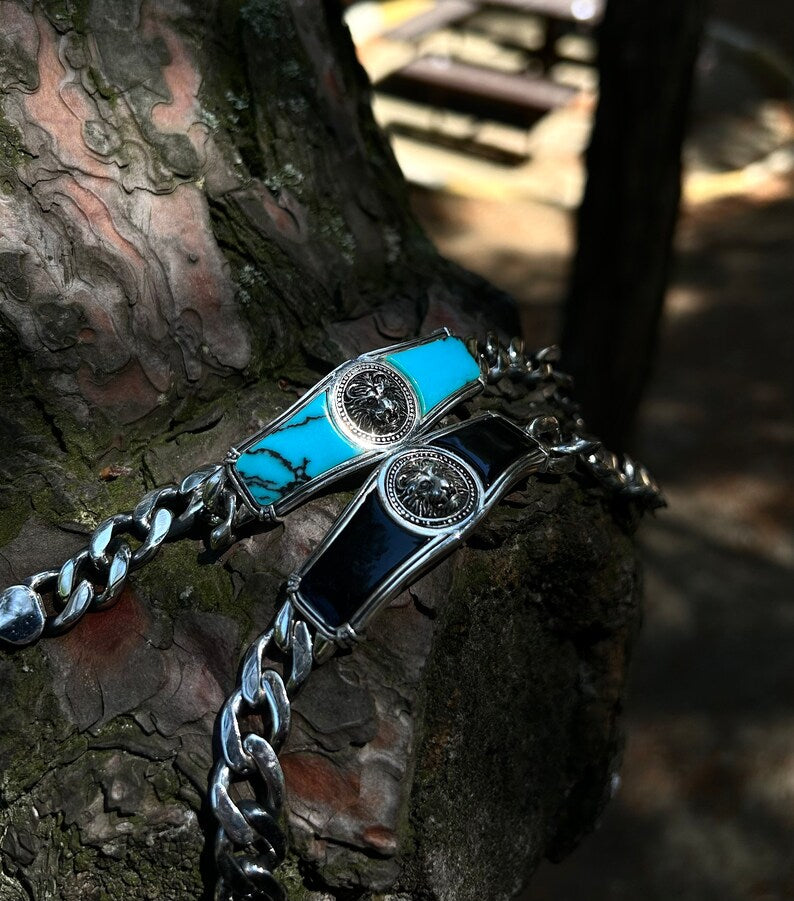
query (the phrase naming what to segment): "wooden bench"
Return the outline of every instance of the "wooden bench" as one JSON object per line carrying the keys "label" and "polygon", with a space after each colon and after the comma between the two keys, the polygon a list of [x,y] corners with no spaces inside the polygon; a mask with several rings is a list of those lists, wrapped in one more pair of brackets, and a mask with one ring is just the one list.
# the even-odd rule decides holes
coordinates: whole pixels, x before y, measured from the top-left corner
{"label": "wooden bench", "polygon": [[389,40],[402,41],[412,41],[438,30],[460,23],[481,9],[482,4],[465,0],[443,0],[431,9],[412,18],[385,32],[384,37]]}
{"label": "wooden bench", "polygon": [[380,91],[485,118],[493,119],[525,127],[547,112],[568,103],[577,93],[576,89],[542,77],[509,73],[459,62],[442,57],[427,56],[412,61],[394,73],[377,86]]}

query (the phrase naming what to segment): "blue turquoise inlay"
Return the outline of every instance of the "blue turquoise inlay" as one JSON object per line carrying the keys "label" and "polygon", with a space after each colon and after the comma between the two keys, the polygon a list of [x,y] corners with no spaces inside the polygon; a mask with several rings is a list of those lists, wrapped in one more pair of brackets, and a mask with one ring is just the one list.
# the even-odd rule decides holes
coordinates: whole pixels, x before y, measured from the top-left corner
{"label": "blue turquoise inlay", "polygon": [[[234,465],[237,474],[256,504],[265,507],[285,499],[304,484],[323,475],[335,467],[361,456],[366,450],[343,435],[333,424],[327,404],[327,392],[322,391],[277,428],[241,453]],[[393,352],[381,358],[407,377],[416,390],[422,419],[452,395],[477,381],[479,376],[479,366],[467,351],[464,342],[452,336],[442,336],[425,343]]]}
{"label": "blue turquoise inlay", "polygon": [[362,450],[342,436],[331,423],[326,402],[326,392],[323,391],[272,432],[243,452],[235,464],[236,469],[255,501],[264,507],[276,502],[304,483],[323,474],[335,466],[360,455]]}
{"label": "blue turquoise inlay", "polygon": [[387,355],[385,359],[410,379],[418,395],[423,416],[455,392],[477,380],[480,374],[479,366],[469,352],[461,339],[451,336],[445,337]]}

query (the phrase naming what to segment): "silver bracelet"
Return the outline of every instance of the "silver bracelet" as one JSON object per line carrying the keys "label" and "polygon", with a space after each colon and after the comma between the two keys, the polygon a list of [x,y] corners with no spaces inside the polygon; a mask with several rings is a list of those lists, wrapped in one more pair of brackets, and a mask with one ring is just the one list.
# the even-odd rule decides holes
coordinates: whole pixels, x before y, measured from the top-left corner
{"label": "silver bracelet", "polygon": [[[130,572],[151,561],[164,542],[199,534],[213,547],[225,546],[243,526],[272,523],[336,479],[361,469],[377,467],[313,553],[287,582],[288,600],[244,658],[237,687],[223,707],[218,720],[220,755],[210,777],[209,801],[218,825],[215,846],[218,901],[247,898],[282,899],[286,897],[273,872],[286,853],[286,838],[279,823],[285,784],[277,755],[290,729],[290,702],[312,670],[342,646],[362,640],[367,622],[379,609],[460,545],[511,486],[532,473],[583,473],[644,511],[664,504],[659,488],[643,466],[611,454],[581,432],[584,426],[567,394],[571,381],[555,369],[556,348],[527,353],[518,339],[504,346],[491,334],[484,342],[462,341],[446,330],[366,354],[337,368],[268,426],[228,452],[224,462],[198,469],[179,484],[149,491],[133,511],[109,517],[94,530],[87,545],[58,569],[38,573],[0,593],[0,641],[19,646],[65,631],[90,610],[106,609],[116,600]],[[502,415],[490,412],[431,432],[432,427],[458,404],[491,386],[510,383],[567,412],[566,428],[555,415],[535,415],[524,429]],[[264,734],[243,730],[242,721],[252,714],[262,714]],[[254,797],[235,801],[230,788],[234,782],[247,782]],[[369,537],[377,532],[381,557],[377,559]],[[51,596],[52,613],[46,612],[45,595]]]}

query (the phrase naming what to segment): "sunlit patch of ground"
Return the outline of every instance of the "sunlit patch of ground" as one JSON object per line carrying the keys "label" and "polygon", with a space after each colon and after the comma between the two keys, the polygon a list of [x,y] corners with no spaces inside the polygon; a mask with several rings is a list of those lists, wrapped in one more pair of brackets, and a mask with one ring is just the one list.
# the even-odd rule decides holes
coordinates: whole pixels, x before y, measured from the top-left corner
{"label": "sunlit patch of ground", "polygon": [[[561,34],[554,43],[556,61],[547,60],[546,21],[542,17],[478,4],[469,0],[386,0],[380,3],[364,0],[349,7],[347,16],[361,60],[375,86],[374,109],[377,120],[390,134],[395,154],[407,178],[417,185],[464,197],[505,202],[533,200],[571,210],[579,205],[585,178],[582,155],[588,141],[597,100],[596,52],[591,21],[585,15],[576,30]],[[686,155],[687,166],[683,189],[688,202],[699,204],[727,196],[775,194],[794,166],[794,64],[769,41],[716,15],[708,24],[697,66],[698,85]],[[576,90],[567,101],[522,122],[451,108],[447,92],[427,83],[424,98],[387,86],[389,77],[414,61],[432,59],[439,68],[460,63],[521,78],[538,79]],[[439,21],[434,28],[407,36],[398,29],[434,9],[462,7],[469,9],[467,15]],[[600,1],[578,0],[591,12],[601,7]],[[715,14],[727,3],[721,0]]]}
{"label": "sunlit patch of ground", "polygon": [[[664,485],[671,506],[643,524],[647,591],[645,627],[635,652],[631,692],[625,722],[628,736],[620,788],[597,830],[562,865],[543,864],[523,901],[672,901],[781,901],[794,898],[794,655],[794,379],[791,362],[794,345],[794,182],[786,104],[759,101],[739,115],[710,118],[701,106],[698,143],[690,145],[688,158],[697,176],[689,178],[654,379],[644,404],[638,454]],[[529,194],[415,189],[413,202],[419,218],[444,253],[506,289],[519,299],[527,342],[537,346],[554,341],[573,243],[571,206]],[[559,170],[579,164],[570,153],[555,158]],[[556,183],[571,184],[576,176],[560,171]],[[720,140],[728,147],[719,166]],[[732,92],[737,76],[724,80]]]}
{"label": "sunlit patch of ground", "polygon": [[[791,852],[794,805],[794,471],[794,380],[791,357],[794,340],[794,181],[772,175],[763,190],[686,207],[679,229],[677,257],[654,379],[644,404],[638,455],[662,481],[671,506],[643,524],[647,588],[646,622],[635,656],[626,723],[628,737],[620,790],[606,812],[600,829],[561,865],[544,864],[523,901],[635,901],[639,897],[701,901],[772,901],[794,898],[794,856]],[[416,212],[444,252],[506,288],[521,300],[526,335],[533,345],[553,341],[572,243],[568,214],[531,201],[506,204],[421,192],[415,193]]]}

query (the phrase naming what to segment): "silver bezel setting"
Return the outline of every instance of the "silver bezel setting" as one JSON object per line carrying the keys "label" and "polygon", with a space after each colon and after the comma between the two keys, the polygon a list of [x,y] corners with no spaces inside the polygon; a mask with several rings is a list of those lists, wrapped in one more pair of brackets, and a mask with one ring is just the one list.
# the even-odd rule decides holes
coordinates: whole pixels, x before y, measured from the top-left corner
{"label": "silver bezel setting", "polygon": [[[423,535],[435,535],[463,525],[467,519],[477,511],[484,490],[480,480],[471,468],[458,457],[446,451],[435,448],[411,448],[397,454],[379,474],[377,484],[380,497],[388,513],[401,525]],[[469,493],[463,506],[446,516],[436,517],[418,514],[407,506],[398,484],[400,474],[409,465],[422,461],[439,464],[451,470],[464,484]]]}
{"label": "silver bezel setting", "polygon": [[[452,526],[430,529],[410,523],[400,517],[395,517],[402,526],[431,538],[410,560],[395,570],[365,600],[355,615],[347,622],[336,628],[324,621],[302,598],[300,592],[300,580],[344,528],[373,491],[382,492],[378,484],[383,475],[383,471],[373,473],[357,495],[343,512],[320,543],[289,580],[290,595],[295,606],[322,637],[346,647],[353,641],[363,638],[368,622],[396,593],[417,580],[461,544],[509,489],[522,477],[544,468],[547,457],[536,440],[537,450],[529,453],[507,468],[492,485],[485,489],[475,474],[479,489],[476,507],[466,519]],[[399,452],[399,456],[408,455],[425,448],[441,452],[431,445],[418,443]],[[434,432],[430,440],[435,440],[460,428],[461,424],[457,423]],[[473,418],[482,421],[507,418],[489,411]],[[470,468],[464,460],[444,449],[443,453],[453,457],[461,467]],[[383,505],[393,515],[388,504]]]}
{"label": "silver bezel setting", "polygon": [[[445,335],[452,338],[452,332],[445,327],[428,335],[391,345],[365,354],[336,368],[299,399],[263,428],[228,451],[225,462],[229,485],[234,488],[243,506],[259,519],[265,521],[276,521],[333,481],[341,476],[372,465],[395,449],[395,445],[374,445],[367,447],[355,439],[362,447],[362,454],[358,457],[340,464],[296,489],[275,503],[264,506],[256,501],[239,475],[235,465],[241,454],[279,427],[320,394],[328,390],[352,365],[367,361],[379,362],[391,353],[431,342]],[[414,440],[461,402],[481,391],[487,385],[482,372],[478,378],[452,394],[441,403],[423,415],[419,414],[413,431],[401,441]]]}
{"label": "silver bezel setting", "polygon": [[[413,387],[407,379],[393,367],[382,362],[374,360],[359,360],[348,365],[338,376],[328,390],[328,406],[334,426],[350,439],[361,446],[373,449],[388,448],[407,439],[417,426],[419,419],[419,400]],[[379,435],[375,429],[369,430],[362,427],[355,419],[347,392],[351,384],[357,377],[369,374],[383,376],[396,388],[400,398],[405,407],[403,420],[397,428]]]}

